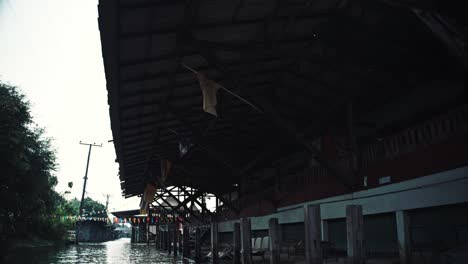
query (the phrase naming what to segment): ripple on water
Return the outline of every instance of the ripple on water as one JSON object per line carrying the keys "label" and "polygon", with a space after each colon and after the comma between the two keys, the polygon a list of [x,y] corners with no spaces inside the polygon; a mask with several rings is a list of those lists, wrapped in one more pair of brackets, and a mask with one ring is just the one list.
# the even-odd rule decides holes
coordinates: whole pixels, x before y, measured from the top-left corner
{"label": "ripple on water", "polygon": [[24,250],[15,253],[7,259],[8,263],[97,263],[113,263],[118,264],[137,263],[152,263],[165,264],[169,263],[178,264],[184,263],[181,258],[176,258],[164,252],[157,251],[154,245],[138,244],[130,243],[130,239],[126,238],[116,240],[102,243],[81,243],[78,245],[72,245],[64,247],[58,247],[39,248]]}

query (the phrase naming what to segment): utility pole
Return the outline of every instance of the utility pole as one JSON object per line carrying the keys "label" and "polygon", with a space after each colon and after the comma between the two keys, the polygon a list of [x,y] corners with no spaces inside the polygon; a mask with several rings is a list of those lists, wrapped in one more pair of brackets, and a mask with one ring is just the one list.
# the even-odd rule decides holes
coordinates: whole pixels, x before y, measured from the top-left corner
{"label": "utility pole", "polygon": [[105,210],[107,214],[109,201],[110,194],[107,194],[106,197],[106,201]]}
{"label": "utility pole", "polygon": [[[102,147],[102,144],[99,145],[94,143],[84,143],[80,141],[79,144],[89,146],[88,156],[87,161],[84,179],[83,190],[81,200],[80,202],[79,215],[81,217],[83,212],[84,200],[86,187],[88,176],[88,170],[89,166],[90,158],[92,147]],[[79,233],[77,228],[75,236],[76,240],[76,244],[79,241],[78,236]]]}

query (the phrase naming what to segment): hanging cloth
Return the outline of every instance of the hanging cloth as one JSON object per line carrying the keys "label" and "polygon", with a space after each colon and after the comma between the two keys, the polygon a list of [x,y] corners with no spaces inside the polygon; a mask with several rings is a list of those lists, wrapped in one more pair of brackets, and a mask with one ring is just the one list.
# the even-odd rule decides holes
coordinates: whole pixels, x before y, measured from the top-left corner
{"label": "hanging cloth", "polygon": [[196,75],[200,85],[202,91],[203,97],[203,110],[208,113],[213,114],[211,115],[217,116],[216,106],[217,104],[217,91],[220,89],[221,85],[207,78],[206,77],[206,76],[199,72],[197,72]]}

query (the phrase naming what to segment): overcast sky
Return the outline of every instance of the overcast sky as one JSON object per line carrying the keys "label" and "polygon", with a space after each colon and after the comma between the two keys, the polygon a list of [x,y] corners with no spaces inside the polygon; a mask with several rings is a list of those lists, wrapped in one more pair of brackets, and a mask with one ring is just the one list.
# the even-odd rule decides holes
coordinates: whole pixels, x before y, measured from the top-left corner
{"label": "overcast sky", "polygon": [[56,189],[62,193],[68,189],[67,184],[70,180],[74,183],[71,194],[66,194],[68,198],[76,197],[80,198],[82,189],[88,150],[87,146],[79,145],[79,141],[103,143],[103,148],[93,148],[88,177],[87,196],[105,203],[105,194],[111,195],[109,208],[118,210],[138,208],[139,198],[125,199],[121,196],[119,180],[117,175],[118,165],[115,161],[115,152],[113,144],[108,142],[112,137],[107,100],[107,94],[97,19],[97,0],[0,0],[0,80],[20,87],[31,103],[35,122],[46,129],[47,135],[52,138],[57,152],[59,168],[57,172],[59,183]]}

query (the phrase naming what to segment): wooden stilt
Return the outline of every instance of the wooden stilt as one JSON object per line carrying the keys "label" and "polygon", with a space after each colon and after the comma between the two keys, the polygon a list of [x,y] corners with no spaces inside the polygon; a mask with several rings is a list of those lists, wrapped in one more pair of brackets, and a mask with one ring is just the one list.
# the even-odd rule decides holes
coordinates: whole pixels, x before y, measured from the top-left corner
{"label": "wooden stilt", "polygon": [[306,205],[304,208],[304,214],[305,236],[305,245],[306,263],[313,264],[322,264],[322,260],[323,258],[322,254],[321,241],[321,224],[320,205]]}
{"label": "wooden stilt", "polygon": [[183,253],[183,237],[181,231],[182,230],[178,230],[178,245],[179,253]]}
{"label": "wooden stilt", "polygon": [[251,226],[250,219],[246,218],[241,218],[240,221],[241,243],[241,260],[242,264],[251,264],[252,262],[252,257],[251,252],[252,254],[251,245]]}
{"label": "wooden stilt", "polygon": [[177,222],[175,223],[174,224],[173,237],[172,241],[173,239],[173,252],[174,256],[177,256],[178,252],[178,226]]}
{"label": "wooden stilt", "polygon": [[146,242],[148,246],[149,244],[150,240],[149,242],[150,234],[149,236],[150,232],[149,233],[150,229],[149,221],[146,221]]}
{"label": "wooden stilt", "polygon": [[212,262],[213,264],[217,264],[219,263],[218,248],[218,223],[214,222],[212,222],[211,225],[211,246],[212,258]]}
{"label": "wooden stilt", "polygon": [[172,250],[173,233],[171,232],[172,230],[171,225],[168,224],[168,233],[167,231],[168,240],[167,249],[169,254],[171,254]]}
{"label": "wooden stilt", "polygon": [[362,209],[362,205],[347,205],[346,208],[346,217],[347,239],[347,245],[348,263],[353,264],[361,264],[365,263],[365,251],[363,243],[364,233]]}
{"label": "wooden stilt", "polygon": [[269,221],[269,237],[270,243],[269,248],[271,253],[270,262],[272,264],[280,264],[280,242],[279,238],[280,228],[279,223],[277,218],[270,218]]}
{"label": "wooden stilt", "polygon": [[239,264],[241,263],[240,254],[241,247],[240,230],[240,223],[234,223],[233,240],[233,264]]}
{"label": "wooden stilt", "polygon": [[169,229],[165,231],[165,251],[169,251],[170,253],[170,243],[169,228],[167,228]]}
{"label": "wooden stilt", "polygon": [[185,257],[189,257],[190,253],[189,236],[189,227],[186,225],[184,225],[183,232],[183,256]]}
{"label": "wooden stilt", "polygon": [[159,228],[159,222],[156,222],[155,238],[155,246],[157,250],[159,247],[159,239],[160,235]]}
{"label": "wooden stilt", "polygon": [[195,261],[196,263],[200,263],[202,259],[201,258],[201,228],[199,227],[196,228],[195,241]]}

